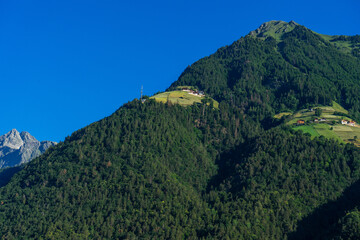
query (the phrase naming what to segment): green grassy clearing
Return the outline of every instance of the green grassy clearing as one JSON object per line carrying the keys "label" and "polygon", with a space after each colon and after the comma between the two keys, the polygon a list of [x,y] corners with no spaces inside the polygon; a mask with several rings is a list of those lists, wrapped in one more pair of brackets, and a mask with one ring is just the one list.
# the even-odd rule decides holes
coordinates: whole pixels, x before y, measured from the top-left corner
{"label": "green grassy clearing", "polygon": [[[195,96],[184,91],[170,91],[168,92],[164,92],[151,97],[149,98],[151,99],[155,99],[156,101],[165,103],[169,101],[174,104],[179,104],[183,106],[187,106],[191,105],[195,103],[201,103],[201,100],[205,97]],[[215,100],[211,99],[213,100],[213,104],[216,109],[218,109],[219,103]]]}
{"label": "green grassy clearing", "polygon": [[324,118],[334,120],[341,120],[342,119],[341,116],[339,116],[331,114],[322,114],[321,116]]}
{"label": "green grassy clearing", "polygon": [[338,141],[343,143],[344,141],[345,140],[341,137],[340,137],[338,133],[333,130],[330,130],[331,126],[327,124],[314,124],[312,125],[305,125],[292,127],[294,128],[292,129],[304,131],[302,132],[307,133],[308,133],[313,137],[322,136],[333,139],[338,140]]}
{"label": "green grassy clearing", "polygon": [[318,132],[315,130],[313,126],[309,125],[304,125],[300,126],[297,126],[292,129],[296,130],[300,130],[304,132],[304,133],[308,133],[313,137],[320,136]]}
{"label": "green grassy clearing", "polygon": [[358,139],[360,139],[360,128],[358,127],[354,127],[341,125],[334,127],[334,130],[336,133],[338,135],[343,139],[346,141],[348,141],[354,138],[354,136],[357,136]]}
{"label": "green grassy clearing", "polygon": [[324,39],[326,40],[340,50],[346,53],[350,53],[352,49],[352,43],[349,41],[331,41],[337,38],[338,36],[327,35],[321,34],[314,32],[315,33],[319,35]]}
{"label": "green grassy clearing", "polygon": [[343,139],[334,131],[334,127],[333,130],[330,130],[333,126],[326,124],[314,124],[313,126],[318,133],[323,136],[327,138],[331,138],[337,140],[341,142],[343,142]]}
{"label": "green grassy clearing", "polygon": [[321,107],[317,107],[321,109],[322,109],[324,113],[331,113],[335,111],[333,107],[331,106],[323,106]]}
{"label": "green grassy clearing", "polygon": [[177,86],[176,89],[179,90],[183,89],[184,88],[192,89],[197,90],[197,88],[192,86]]}
{"label": "green grassy clearing", "polygon": [[281,113],[277,114],[273,117],[275,118],[278,119],[280,119],[284,116],[288,116],[294,114],[291,112],[283,112]]}
{"label": "green grassy clearing", "polygon": [[293,117],[295,118],[299,118],[303,116],[301,112],[298,112],[294,114]]}
{"label": "green grassy clearing", "polygon": [[314,116],[312,115],[314,115],[314,111],[309,112],[305,111],[300,113],[301,114],[300,117]]}
{"label": "green grassy clearing", "polygon": [[341,124],[333,126],[334,131],[341,132],[353,132],[353,127],[348,126],[344,125],[339,125]]}
{"label": "green grassy clearing", "polygon": [[346,114],[348,114],[348,111],[345,109],[340,105],[334,101],[333,102],[333,108],[335,111],[342,112]]}

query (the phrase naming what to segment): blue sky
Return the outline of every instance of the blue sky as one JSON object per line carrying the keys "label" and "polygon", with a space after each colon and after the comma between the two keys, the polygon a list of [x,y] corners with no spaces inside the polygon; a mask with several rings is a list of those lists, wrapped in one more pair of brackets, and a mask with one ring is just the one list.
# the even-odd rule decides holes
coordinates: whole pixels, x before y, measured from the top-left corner
{"label": "blue sky", "polygon": [[216,51],[219,47],[230,44],[267,21],[274,20],[294,21],[320,33],[334,35],[351,35],[360,34],[360,2],[356,0],[332,1],[199,1],[110,1],[45,0],[39,1],[18,0],[10,1],[0,0],[0,89],[2,98],[0,112],[0,136],[14,128],[20,131],[27,131],[40,140],[62,141],[74,131],[111,114],[123,104],[139,97],[142,84],[146,95],[150,95],[164,90],[175,81],[184,69],[195,61]]}

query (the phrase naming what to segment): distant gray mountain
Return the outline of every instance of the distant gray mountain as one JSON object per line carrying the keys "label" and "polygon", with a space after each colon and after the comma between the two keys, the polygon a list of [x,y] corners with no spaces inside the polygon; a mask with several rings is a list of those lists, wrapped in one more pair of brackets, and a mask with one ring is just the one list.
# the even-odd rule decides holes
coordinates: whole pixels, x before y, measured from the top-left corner
{"label": "distant gray mountain", "polygon": [[56,142],[48,141],[44,141],[40,142],[37,140],[27,132],[23,132],[19,133],[15,128],[9,132],[1,136],[0,137],[0,168],[11,167],[19,165],[28,162],[43,153],[47,149],[52,146],[56,144]]}

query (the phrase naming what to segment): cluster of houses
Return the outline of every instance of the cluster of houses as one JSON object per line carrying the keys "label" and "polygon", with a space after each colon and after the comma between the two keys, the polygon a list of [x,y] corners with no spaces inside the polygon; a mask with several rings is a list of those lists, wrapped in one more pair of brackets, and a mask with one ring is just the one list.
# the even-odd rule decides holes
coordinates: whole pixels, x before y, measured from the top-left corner
{"label": "cluster of houses", "polygon": [[342,119],[344,120],[341,120],[341,124],[345,125],[354,126],[356,125],[356,122],[351,120],[350,121],[346,120]]}
{"label": "cluster of houses", "polygon": [[[341,120],[341,124],[345,125],[354,126],[356,125],[356,122],[351,120],[350,121],[346,120],[342,119],[344,120]],[[314,121],[309,121],[312,122],[324,122],[328,120],[324,118],[315,118]],[[303,125],[305,124],[305,120],[300,119],[300,120],[297,121],[297,125]]]}
{"label": "cluster of houses", "polygon": [[181,88],[181,90],[189,93],[189,94],[201,97],[205,96],[204,92],[203,91],[193,90],[189,88],[183,87],[185,88]]}
{"label": "cluster of houses", "polygon": [[[311,123],[316,123],[320,122],[333,121],[331,122],[335,123],[334,119],[327,120],[326,118],[314,118],[316,119],[306,121],[302,119],[298,120],[297,121],[294,125],[304,125],[306,122]],[[340,122],[341,124],[351,126],[356,126],[356,122],[355,121],[342,119]],[[301,111],[303,112],[302,113],[308,112],[312,112],[317,110],[313,108],[310,108],[306,110]]]}
{"label": "cluster of houses", "polygon": [[[325,118],[316,118],[312,121],[310,121],[311,123],[314,122],[324,122],[328,120]],[[301,120],[303,119],[297,121],[297,125],[301,125],[305,124],[305,120]]]}

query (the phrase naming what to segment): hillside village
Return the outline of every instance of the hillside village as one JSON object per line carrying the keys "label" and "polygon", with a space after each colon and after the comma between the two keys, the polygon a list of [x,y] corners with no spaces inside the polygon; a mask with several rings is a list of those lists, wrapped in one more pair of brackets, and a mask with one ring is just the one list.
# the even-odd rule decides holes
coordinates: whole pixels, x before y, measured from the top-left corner
{"label": "hillside village", "polygon": [[[358,126],[356,122],[352,120],[347,120],[343,119],[337,123],[341,123],[343,125],[354,126],[352,127]],[[329,120],[325,118],[316,118],[314,120],[310,120],[308,123],[319,123],[323,122],[321,123],[329,122]],[[301,119],[299,120],[297,120],[296,125],[304,125],[306,124],[305,120]]]}
{"label": "hillside village", "polygon": [[356,126],[357,125],[356,122],[351,120],[349,121],[342,119],[341,122],[341,124],[346,125],[352,126]]}
{"label": "hillside village", "polygon": [[360,125],[352,119],[350,117],[348,111],[334,101],[332,106],[319,106],[315,108],[304,109],[296,112],[283,112],[276,115],[273,117],[275,118],[284,120],[286,125],[290,126],[296,130],[300,130],[311,135],[312,137],[323,136],[327,138],[331,138],[339,141],[345,143],[352,143],[359,147],[360,147],[360,141],[357,140],[360,139]]}
{"label": "hillside village", "polygon": [[[339,116],[334,113],[338,112],[333,108],[328,106],[329,107],[326,107],[310,108],[306,110],[302,110],[293,116],[297,118],[301,117],[305,117],[297,120],[297,122],[292,124],[299,126],[300,125],[301,125],[317,123],[324,123],[331,124],[333,125],[338,123],[344,125],[353,126],[353,127],[357,126],[355,121],[354,121],[343,116]],[[349,113],[339,105],[336,107],[338,107],[339,113],[345,114]]]}

